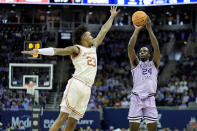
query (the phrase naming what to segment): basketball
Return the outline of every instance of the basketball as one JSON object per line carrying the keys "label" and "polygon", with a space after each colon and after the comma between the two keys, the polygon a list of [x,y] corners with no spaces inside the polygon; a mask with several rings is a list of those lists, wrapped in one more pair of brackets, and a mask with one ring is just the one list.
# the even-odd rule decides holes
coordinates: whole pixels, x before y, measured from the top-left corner
{"label": "basketball", "polygon": [[134,25],[139,26],[144,26],[146,24],[147,16],[145,12],[141,11],[136,11],[132,16],[132,21]]}

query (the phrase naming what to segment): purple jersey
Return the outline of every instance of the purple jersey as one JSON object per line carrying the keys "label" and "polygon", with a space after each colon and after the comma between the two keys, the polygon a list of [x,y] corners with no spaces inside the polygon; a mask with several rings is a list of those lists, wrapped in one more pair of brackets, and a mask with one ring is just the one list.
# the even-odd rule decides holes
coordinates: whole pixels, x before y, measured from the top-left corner
{"label": "purple jersey", "polygon": [[145,62],[139,61],[139,63],[135,68],[131,70],[133,78],[133,87],[132,92],[134,92],[142,99],[147,98],[149,94],[154,93],[156,93],[157,85],[157,81],[158,71],[154,64],[154,62],[152,61]]}

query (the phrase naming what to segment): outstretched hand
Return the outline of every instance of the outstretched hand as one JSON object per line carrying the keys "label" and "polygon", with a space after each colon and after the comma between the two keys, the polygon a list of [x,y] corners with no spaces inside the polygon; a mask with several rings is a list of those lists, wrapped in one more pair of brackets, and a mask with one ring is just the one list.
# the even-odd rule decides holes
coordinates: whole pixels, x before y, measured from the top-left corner
{"label": "outstretched hand", "polygon": [[111,7],[110,11],[112,16],[117,16],[117,15],[120,11],[120,9],[117,10],[117,6],[111,6]]}
{"label": "outstretched hand", "polygon": [[38,53],[38,49],[34,49],[36,50],[26,51],[21,51],[22,54],[33,55],[37,55]]}

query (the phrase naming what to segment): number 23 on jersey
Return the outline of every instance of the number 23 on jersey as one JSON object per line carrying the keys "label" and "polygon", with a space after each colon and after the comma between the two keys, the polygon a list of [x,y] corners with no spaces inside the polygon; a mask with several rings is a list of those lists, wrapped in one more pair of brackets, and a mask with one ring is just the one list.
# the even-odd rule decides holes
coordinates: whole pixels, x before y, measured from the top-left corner
{"label": "number 23 on jersey", "polygon": [[90,66],[96,67],[96,58],[94,57],[87,56],[87,64]]}

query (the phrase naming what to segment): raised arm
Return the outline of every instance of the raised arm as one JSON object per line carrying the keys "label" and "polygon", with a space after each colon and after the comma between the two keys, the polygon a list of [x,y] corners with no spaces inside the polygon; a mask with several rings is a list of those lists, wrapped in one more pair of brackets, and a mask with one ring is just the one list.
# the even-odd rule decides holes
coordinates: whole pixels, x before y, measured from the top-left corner
{"label": "raised arm", "polygon": [[134,32],[129,41],[128,48],[128,54],[130,61],[131,69],[135,68],[137,66],[139,62],[138,56],[137,58],[134,48],[137,40],[137,38],[139,33],[142,28],[143,27],[138,27],[134,25],[135,29]]}
{"label": "raised arm", "polygon": [[100,44],[101,45],[102,42],[105,37],[105,36],[110,29],[112,25],[114,19],[120,11],[120,8],[117,12],[117,7],[113,6],[112,8],[111,6],[111,11],[110,9],[111,15],[107,21],[102,27],[99,33],[95,39],[94,38],[94,43],[97,48]]}
{"label": "raised arm", "polygon": [[153,62],[154,62],[156,67],[159,68],[160,62],[160,52],[158,42],[153,32],[151,25],[151,21],[149,17],[147,17],[147,22],[146,27],[148,31],[152,45],[154,50],[153,57]]}
{"label": "raised arm", "polygon": [[74,46],[68,46],[70,47],[62,48],[55,48],[49,47],[51,48],[45,48],[39,49],[28,51],[21,51],[21,53],[30,55],[34,55],[38,54],[51,56],[55,55],[64,56],[69,55],[73,57],[77,56],[79,54],[80,50],[78,47]]}

